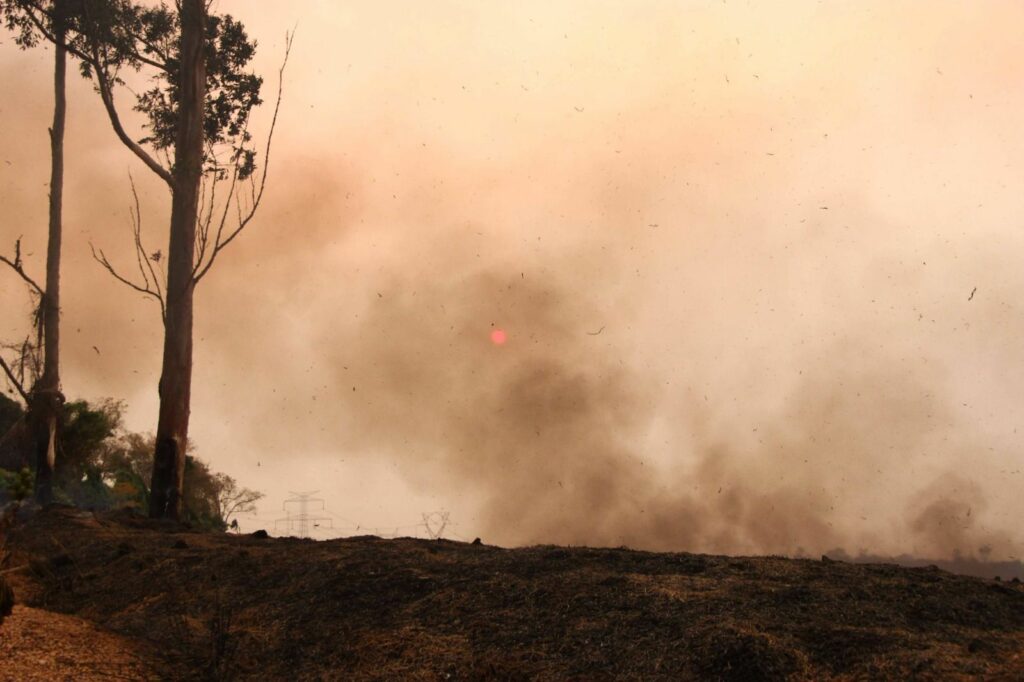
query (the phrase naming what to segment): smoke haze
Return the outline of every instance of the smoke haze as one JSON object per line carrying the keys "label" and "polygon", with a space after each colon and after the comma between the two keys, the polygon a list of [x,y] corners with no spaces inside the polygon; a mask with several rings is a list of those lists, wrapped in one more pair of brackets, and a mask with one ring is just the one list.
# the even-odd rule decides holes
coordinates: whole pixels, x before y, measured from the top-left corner
{"label": "smoke haze", "polygon": [[[741,553],[858,553],[1019,558],[1024,407],[1023,166],[1021,37],[1024,8],[994,1],[982,13],[953,2],[778,3],[760,8],[733,3],[635,2],[516,3],[514,7],[460,3],[223,3],[260,41],[259,69],[272,89],[285,31],[298,23],[264,209],[198,289],[192,432],[199,454],[246,485],[268,491],[264,525],[290,490],[319,489],[332,510],[371,526],[399,525],[433,508],[450,509],[461,533],[504,544],[548,542]],[[87,83],[75,82],[69,97],[64,324],[65,391],[76,397],[125,396],[133,429],[154,429],[160,344],[157,309],[111,281],[88,256],[89,241],[129,264],[128,171],[139,183],[149,244],[166,248],[167,193],[117,144]],[[0,111],[1,247],[23,234],[30,268],[43,268],[50,52],[21,52],[5,37],[0,62],[8,96]],[[18,281],[0,275],[4,339],[23,331],[28,304]],[[508,333],[503,346],[489,341],[495,327]]]}

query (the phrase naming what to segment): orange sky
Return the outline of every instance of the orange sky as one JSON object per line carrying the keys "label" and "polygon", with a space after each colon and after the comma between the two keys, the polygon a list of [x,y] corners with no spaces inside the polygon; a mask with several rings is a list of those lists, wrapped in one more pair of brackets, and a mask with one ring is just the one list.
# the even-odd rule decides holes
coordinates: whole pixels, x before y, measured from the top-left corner
{"label": "orange sky", "polygon": [[[413,523],[427,510],[450,509],[460,534],[506,543],[553,541],[730,551],[975,552],[986,543],[1003,556],[1020,556],[1024,378],[1022,253],[1024,60],[1019,59],[1024,20],[1020,3],[892,2],[823,3],[655,2],[268,2],[220,2],[245,23],[261,45],[256,67],[273,87],[285,30],[298,26],[263,211],[198,290],[192,438],[212,465],[269,494],[255,523],[276,518],[286,491],[319,489],[334,512],[370,527]],[[157,309],[109,279],[89,257],[89,241],[128,263],[128,172],[140,183],[150,244],[165,243],[169,197],[114,138],[88,85],[76,78],[70,94],[66,207],[64,386],[70,396],[126,398],[131,428],[154,429],[160,349]],[[50,52],[20,52],[5,36],[0,53],[6,96],[0,108],[0,246],[23,234],[30,266],[42,270]],[[29,305],[14,276],[0,276],[1,334],[13,337]],[[500,349],[487,342],[494,323],[509,333]]]}

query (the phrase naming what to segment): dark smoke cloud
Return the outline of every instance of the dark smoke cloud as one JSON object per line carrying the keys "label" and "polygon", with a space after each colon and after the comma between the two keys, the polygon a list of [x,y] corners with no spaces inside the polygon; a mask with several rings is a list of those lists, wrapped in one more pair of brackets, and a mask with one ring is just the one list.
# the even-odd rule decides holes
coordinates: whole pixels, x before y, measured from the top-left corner
{"label": "dark smoke cloud", "polygon": [[[618,346],[629,343],[629,312],[615,309],[614,321],[594,303],[601,283],[576,280],[571,256],[539,278],[533,268],[516,271],[509,264],[478,267],[453,256],[443,276],[384,279],[352,334],[318,339],[314,346],[326,349],[339,417],[342,447],[396,459],[415,472],[416,486],[467,491],[482,502],[481,527],[495,541],[515,544],[547,542],[730,552],[820,553],[831,548],[913,550],[923,556],[947,556],[952,552],[1013,555],[1011,535],[979,526],[986,507],[979,487],[949,473],[928,474],[928,447],[953,436],[970,441],[962,426],[954,429],[938,383],[854,341],[834,344],[829,363],[813,368],[779,401],[784,412],[771,414],[745,434],[723,416],[724,408],[701,399],[682,404],[662,429],[672,446],[660,456],[648,438],[667,390],[657,375],[626,364]],[[935,477],[902,507],[891,502],[903,498],[908,478]],[[508,343],[495,347],[487,334],[496,325],[508,331]]]}

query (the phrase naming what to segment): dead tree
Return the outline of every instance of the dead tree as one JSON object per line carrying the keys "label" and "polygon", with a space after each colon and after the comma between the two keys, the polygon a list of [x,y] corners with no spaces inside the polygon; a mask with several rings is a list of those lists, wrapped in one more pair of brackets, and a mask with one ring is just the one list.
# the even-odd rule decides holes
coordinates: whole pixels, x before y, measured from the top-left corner
{"label": "dead tree", "polygon": [[[22,368],[20,381],[2,359],[4,372],[25,400],[31,458],[35,464],[35,498],[42,505],[53,500],[53,480],[60,435],[60,419],[64,398],[61,390],[60,369],[60,275],[65,126],[66,110],[66,74],[68,19],[68,4],[66,0],[52,0],[43,21],[55,47],[53,80],[54,98],[53,120],[49,130],[51,159],[45,287],[41,287],[26,274],[21,258],[20,241],[16,243],[14,258],[0,257],[10,267],[26,282],[39,300],[34,322],[38,334],[35,346],[36,360],[41,356],[42,372],[36,372],[30,388],[26,391],[24,367],[30,349],[24,343],[19,357]],[[8,27],[17,31],[17,42],[24,48],[35,44],[37,36],[25,7],[15,0],[7,0],[2,7]]]}

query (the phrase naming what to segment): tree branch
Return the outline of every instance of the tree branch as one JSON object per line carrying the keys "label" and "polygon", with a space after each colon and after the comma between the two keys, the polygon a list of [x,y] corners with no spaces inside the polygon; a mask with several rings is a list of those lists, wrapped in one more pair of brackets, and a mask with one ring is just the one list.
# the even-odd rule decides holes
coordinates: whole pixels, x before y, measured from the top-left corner
{"label": "tree branch", "polygon": [[0,356],[0,364],[9,381],[19,393],[27,406],[29,403],[29,396],[20,382],[16,377],[11,369],[4,359]]}
{"label": "tree branch", "polygon": [[[235,191],[239,177],[237,157],[232,168],[231,179],[218,224],[216,234],[213,241],[214,250],[211,254],[209,262],[204,266],[202,261],[207,252],[209,245],[209,232],[215,206],[215,197],[211,195],[206,224],[202,226],[202,239],[201,248],[193,270],[194,281],[198,282],[200,277],[208,270],[216,254],[217,247],[221,242],[223,233],[232,204],[233,199],[237,202]],[[214,177],[217,183],[217,173]],[[197,275],[202,267],[202,272]]]}
{"label": "tree branch", "polygon": [[94,246],[90,243],[93,258],[105,268],[114,278],[136,291],[146,296],[152,297],[159,303],[161,310],[161,316],[162,320],[166,321],[166,317],[165,302],[161,292],[150,288],[148,281],[143,285],[139,285],[125,277],[119,274],[106,257],[102,250],[97,252]]}
{"label": "tree branch", "polygon": [[[253,191],[252,202],[248,210],[243,216],[240,211],[237,227],[222,241],[221,237],[224,220],[223,216],[207,263],[200,267],[194,278],[196,285],[205,276],[214,263],[218,254],[232,242],[252,220],[258,208],[264,192],[269,166],[273,135],[275,130],[283,91],[283,76],[288,61],[294,38],[294,30],[286,35],[285,54],[280,68],[277,94],[275,106],[267,139],[262,172],[260,179],[258,192],[253,182]],[[239,172],[239,159],[243,157],[240,153],[236,158],[231,187],[227,201],[229,204]],[[227,207],[226,205],[224,217],[226,217]]]}
{"label": "tree branch", "polygon": [[174,190],[174,180],[172,174],[137,143],[129,137],[123,127],[114,103],[109,77],[99,62],[98,52],[94,48],[94,56],[96,61],[92,62],[96,73],[99,93],[115,133],[125,146],[130,150]]}
{"label": "tree branch", "polygon": [[20,236],[15,243],[15,256],[13,261],[0,253],[0,261],[11,267],[30,287],[33,290],[41,297],[45,295],[45,291],[24,271],[21,255],[21,249],[20,245],[21,239]]}
{"label": "tree branch", "polygon": [[162,62],[150,59],[136,49],[132,51],[131,56],[143,63],[168,73],[172,71],[168,66],[169,59],[166,53],[163,49],[149,41],[142,36],[137,36],[137,39],[143,46],[163,60]]}
{"label": "tree branch", "polygon": [[[142,241],[141,206],[135,185],[132,177],[129,173],[131,189],[134,201],[134,214],[132,220],[133,239],[136,251],[136,257],[140,272],[147,288],[150,286],[150,277],[152,278],[153,286],[161,301],[163,301],[163,293],[158,276],[152,263],[159,261],[159,252],[149,255]],[[145,262],[146,270],[141,266]]]}
{"label": "tree branch", "polygon": [[209,244],[210,230],[216,205],[217,189],[222,177],[219,161],[216,156],[216,152],[212,145],[209,145],[208,156],[213,159],[215,169],[212,175],[209,192],[209,200],[206,196],[207,188],[206,176],[204,176],[201,184],[199,206],[206,206],[205,217],[200,210],[197,234],[198,243],[196,255],[192,273],[194,277],[204,260]]}
{"label": "tree branch", "polygon": [[[114,103],[112,85],[105,61],[101,56],[98,42],[89,39],[81,29],[78,35],[88,42],[91,51],[87,52],[72,41],[66,41],[62,43],[67,51],[81,60],[90,64],[95,73],[98,91],[115,133],[122,143],[173,189],[174,184],[172,174],[128,135],[124,128]],[[51,12],[40,4],[29,0],[23,6],[30,21],[45,39],[53,44],[57,44],[57,39],[37,14],[45,16],[52,21],[53,17]],[[152,66],[165,72],[169,72],[168,64],[152,60],[135,48],[127,52],[128,59]]]}
{"label": "tree branch", "polygon": [[3,344],[3,347],[18,352],[17,360],[18,380],[23,388],[27,385],[26,378],[26,371],[29,374],[33,384],[38,380],[41,370],[40,346],[31,344],[31,336],[26,336],[25,340],[19,345],[13,344]]}
{"label": "tree branch", "polygon": [[[36,12],[45,16],[52,21],[53,14],[36,2],[23,2],[21,7],[25,10],[25,14],[29,19],[33,25],[47,41],[53,44],[58,44],[58,39],[40,19],[35,13]],[[92,62],[88,57],[69,40],[64,40],[64,49],[74,56],[85,61]]]}
{"label": "tree branch", "polygon": [[[128,58],[153,67],[164,72],[170,73],[171,69],[168,65],[169,61],[164,50],[155,45],[141,36],[134,36],[135,39],[151,52],[160,57],[163,61],[154,60],[134,47],[123,52]],[[45,39],[52,43],[56,44],[56,37],[34,13],[37,12],[53,22],[55,17],[53,12],[38,2],[30,0],[20,0],[28,18]],[[99,67],[92,57],[84,52],[74,44],[74,41],[68,41],[64,48],[74,56],[91,64],[95,68]],[[80,29],[75,33],[85,40],[85,33]],[[84,5],[88,16],[88,5]]]}

